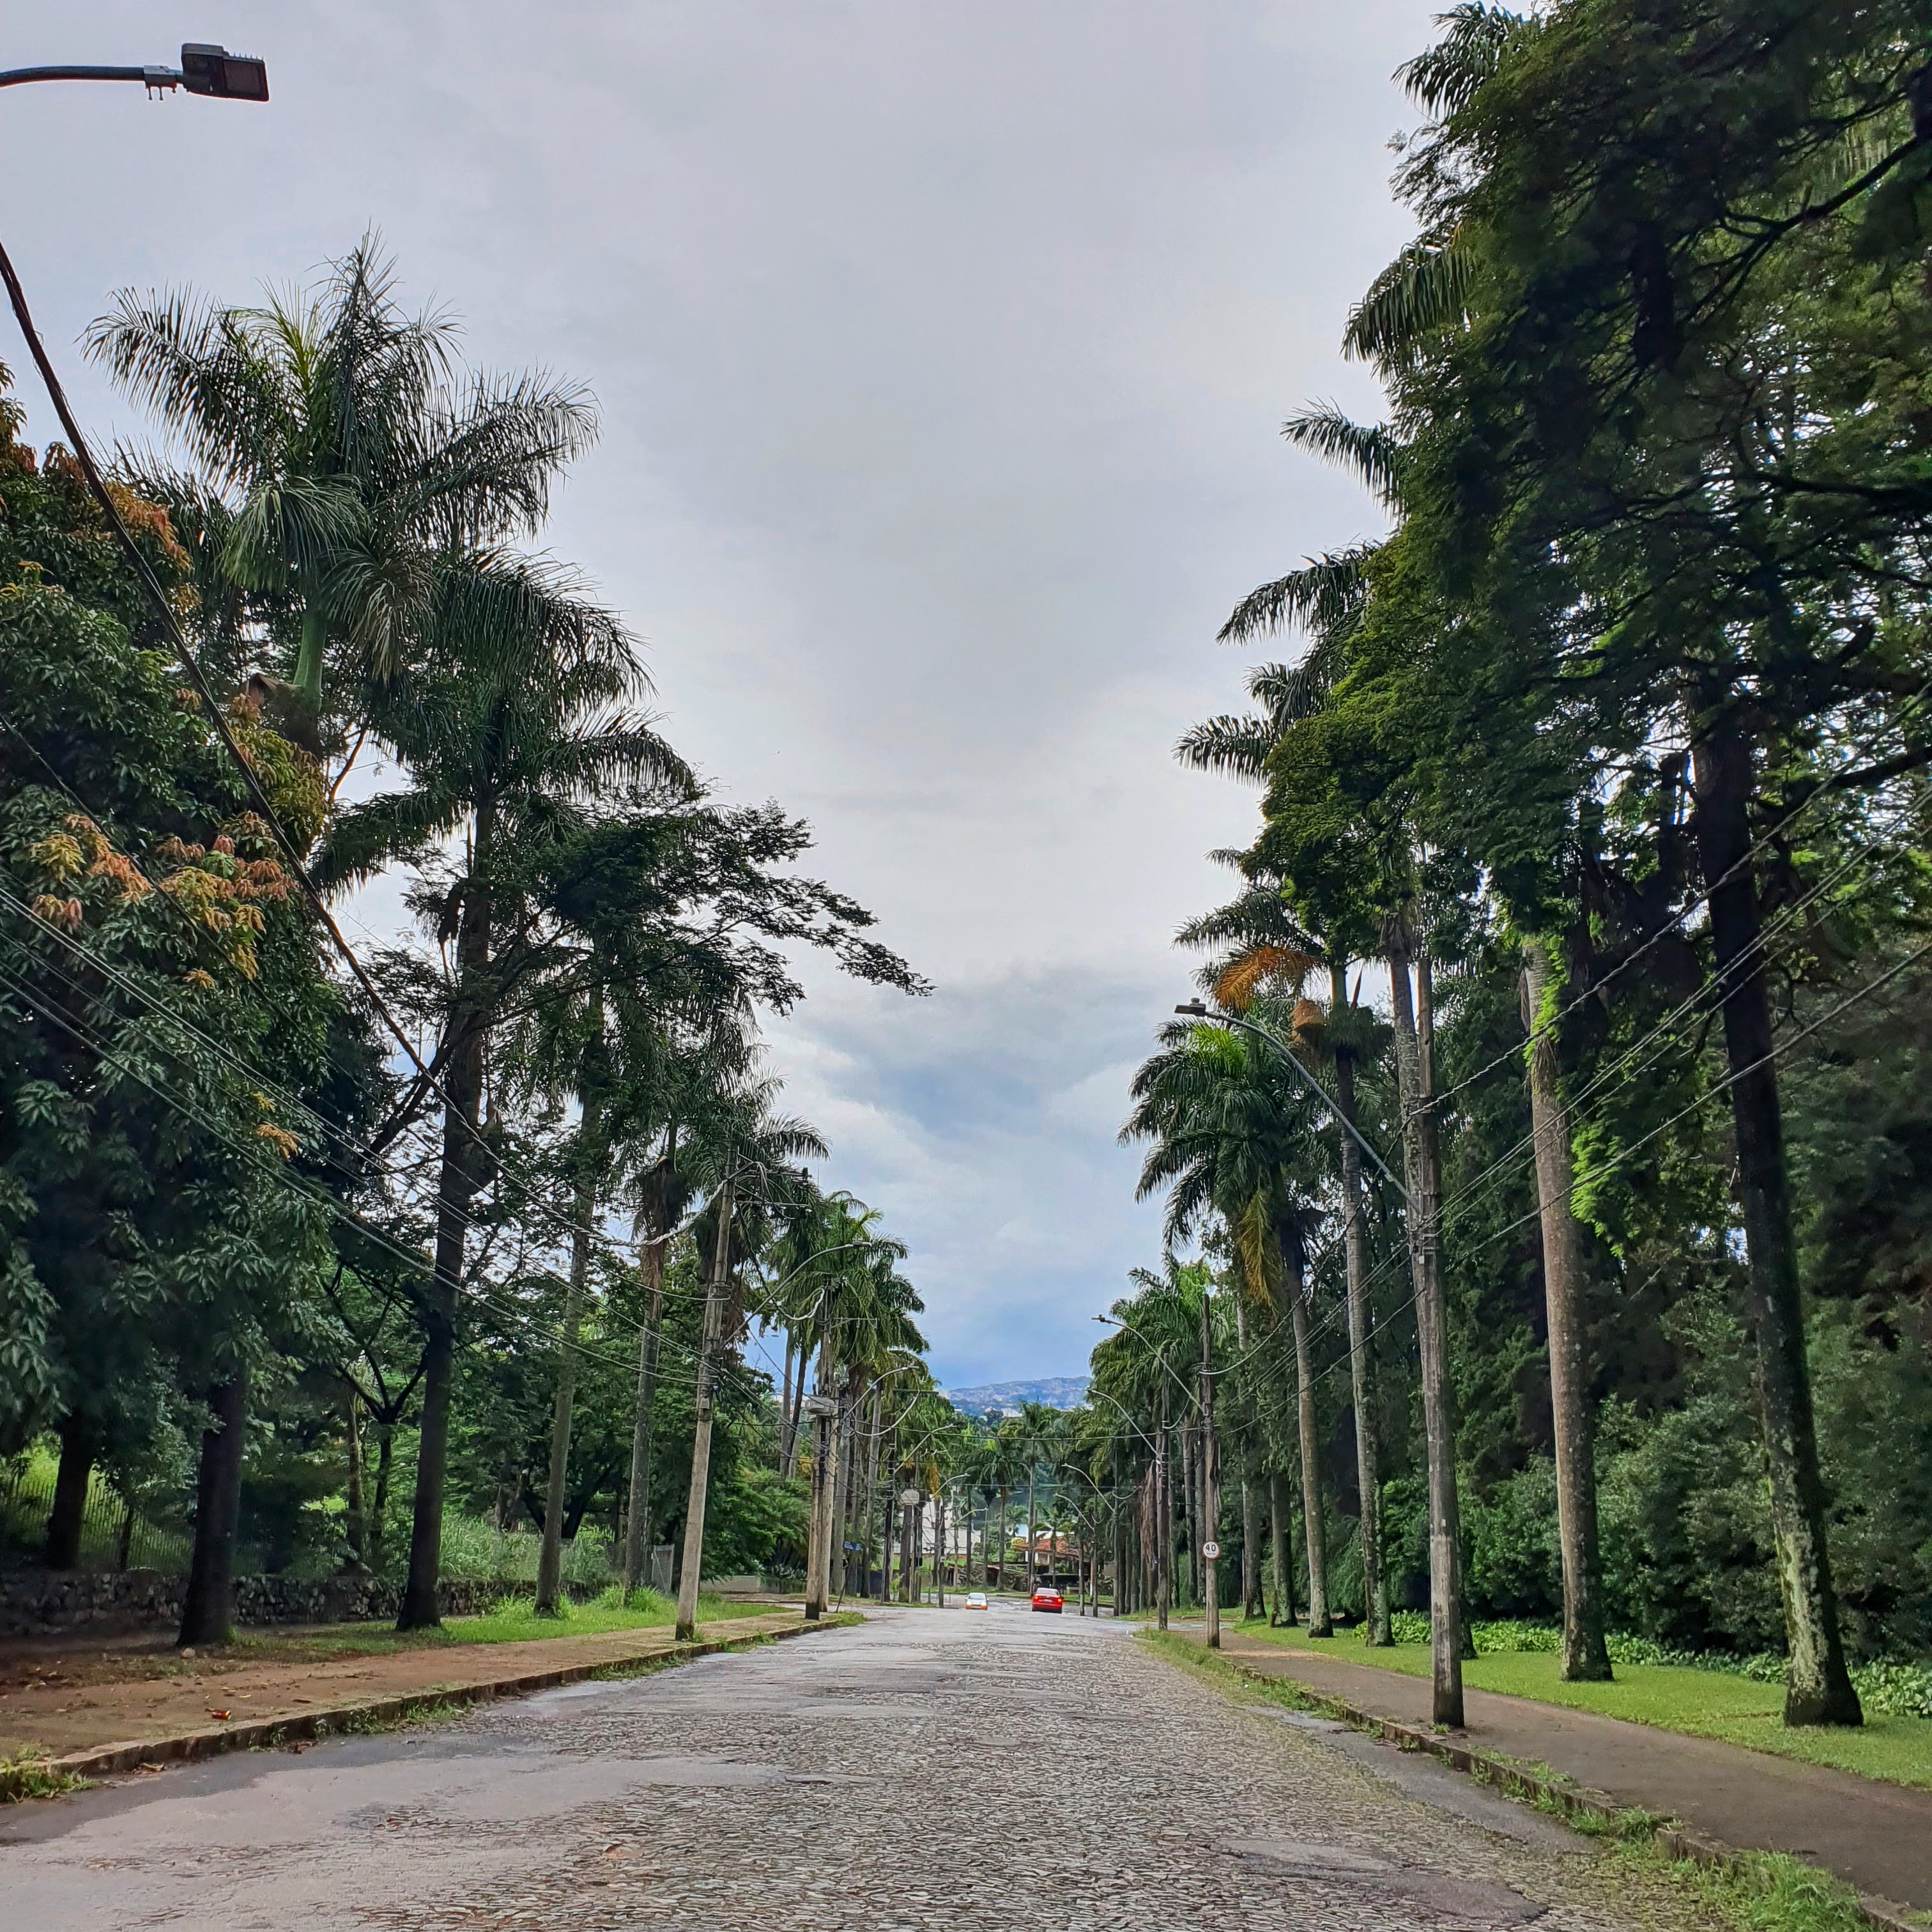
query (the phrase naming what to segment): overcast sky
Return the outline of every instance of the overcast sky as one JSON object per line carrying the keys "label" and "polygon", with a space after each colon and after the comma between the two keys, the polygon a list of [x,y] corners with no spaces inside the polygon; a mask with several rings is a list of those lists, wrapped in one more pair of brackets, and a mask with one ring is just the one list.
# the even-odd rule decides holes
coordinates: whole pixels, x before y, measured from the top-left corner
{"label": "overcast sky", "polygon": [[[731,798],[777,798],[817,826],[816,870],[862,899],[938,991],[917,1003],[812,972],[809,1000],[770,1035],[788,1097],[833,1143],[826,1184],[852,1188],[910,1243],[940,1379],[952,1385],[1083,1371],[1098,1311],[1159,1251],[1159,1210],[1132,1201],[1138,1156],[1114,1145],[1130,1072],[1190,976],[1171,932],[1227,890],[1203,853],[1251,836],[1253,795],[1173,765],[1171,742],[1189,722],[1238,703],[1243,660],[1212,640],[1237,597],[1306,555],[1374,531],[1376,512],[1355,488],[1279,442],[1280,419],[1316,397],[1372,413],[1372,388],[1335,350],[1348,305],[1404,238],[1386,138],[1412,119],[1390,76],[1430,32],[1422,0],[901,0],[504,4],[504,0],[10,0],[0,18],[0,63],[169,62],[190,36],[266,56],[274,99],[264,109],[104,87],[34,88],[0,94],[4,235],[83,418],[106,440],[143,426],[77,358],[76,337],[116,286],[189,283],[232,301],[313,275],[374,224],[398,256],[408,298],[453,308],[480,364],[550,368],[592,386],[604,434],[560,497],[549,542],[590,574],[646,640],[668,735]],[[32,436],[52,434],[43,397],[23,382]],[[9,326],[0,359],[25,364]]]}

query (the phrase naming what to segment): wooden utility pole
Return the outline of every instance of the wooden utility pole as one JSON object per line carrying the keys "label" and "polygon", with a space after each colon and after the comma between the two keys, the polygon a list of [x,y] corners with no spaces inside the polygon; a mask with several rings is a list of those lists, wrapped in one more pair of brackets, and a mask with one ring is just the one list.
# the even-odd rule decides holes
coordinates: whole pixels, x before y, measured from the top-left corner
{"label": "wooden utility pole", "polygon": [[1564,1605],[1560,1677],[1568,1681],[1609,1681],[1612,1674],[1605,1640],[1599,1568],[1592,1421],[1586,1394],[1585,1274],[1579,1232],[1571,1208],[1573,1179],[1568,1118],[1560,1090],[1548,956],[1544,942],[1533,936],[1526,943],[1522,982],[1528,1078],[1534,1142],[1551,1384]]}
{"label": "wooden utility pole", "polygon": [[682,1572],[679,1582],[675,1636],[681,1642],[696,1640],[695,1610],[702,1566],[709,1459],[715,1401],[716,1358],[722,1342],[724,1304],[730,1272],[730,1245],[734,1204],[733,1174],[729,1158],[718,1196],[718,1230],[704,1308],[694,1393],[694,1426]]}

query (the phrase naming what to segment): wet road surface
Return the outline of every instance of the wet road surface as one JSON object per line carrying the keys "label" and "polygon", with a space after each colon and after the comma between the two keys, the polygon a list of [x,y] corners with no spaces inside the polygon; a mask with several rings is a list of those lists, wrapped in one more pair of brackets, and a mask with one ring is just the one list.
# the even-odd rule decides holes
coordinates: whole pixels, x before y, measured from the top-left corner
{"label": "wet road surface", "polygon": [[866,1623],[625,1682],[584,1684],[416,1730],[283,1752],[242,1754],[0,1814],[0,1889],[10,1924],[68,1932],[103,1928],[393,1928],[403,1932],[525,1925],[570,1932],[766,1932],[766,1928],[984,1928],[987,1932],[1151,1932],[1220,1924],[1326,1932],[1444,1932],[1533,1924],[1562,1932],[1689,1932],[1696,1919],[1676,1893],[1641,1884],[1584,1839],[1445,1770],[1327,1724],[1244,1702],[1147,1651],[1124,1627],[998,1606],[990,1611],[900,1610]]}

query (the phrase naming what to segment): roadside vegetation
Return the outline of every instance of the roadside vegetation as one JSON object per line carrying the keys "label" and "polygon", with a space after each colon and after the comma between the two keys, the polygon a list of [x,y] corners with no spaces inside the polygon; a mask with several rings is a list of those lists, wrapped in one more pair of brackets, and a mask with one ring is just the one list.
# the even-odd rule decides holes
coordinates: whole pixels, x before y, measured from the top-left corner
{"label": "roadside vegetation", "polygon": [[[1143,1150],[1141,1193],[1165,1200],[1166,1250],[1113,1306],[1079,1419],[1121,1608],[1153,1617],[1204,1600],[1308,1647],[1428,1676],[1436,1721],[1460,1723],[1464,1682],[1514,1689],[1912,1782],[1925,1781],[1932,1638],[1932,1308],[1922,1015],[1932,990],[1932,499],[1923,486],[1932,116],[1922,9],[1565,0],[1538,9],[1458,5],[1402,74],[1414,107],[1394,176],[1417,233],[1336,326],[1386,398],[1370,419],[1309,405],[1284,426],[1291,448],[1367,488],[1372,519],[1234,598],[1220,641],[1270,652],[1246,673],[1247,703],[1182,735],[1182,763],[1256,795],[1252,838],[1222,854],[1229,892],[1177,935],[1196,985],[1136,1074],[1123,1138]],[[1509,1622],[1538,1634],[1508,1652],[1483,1640]]]}
{"label": "roadside vegetation", "polygon": [[[184,1646],[228,1643],[236,1576],[368,1582],[404,1632],[436,1630],[446,1580],[496,1581],[528,1595],[530,1614],[452,1622],[460,1639],[730,1613],[697,1592],[700,1576],[802,1576],[834,1520],[868,1527],[949,1416],[924,1363],[918,1296],[877,1210],[812,1179],[829,1150],[763,1066],[764,1030],[794,1007],[816,961],[898,998],[927,990],[858,903],[807,870],[810,827],[776,804],[734,806],[698,779],[664,734],[638,641],[584,578],[542,548],[549,501],[598,428],[588,389],[547,375],[473,369],[450,316],[407,308],[394,266],[366,239],[312,286],[249,304],[179,292],[122,292],[86,338],[153,440],[116,453],[99,488],[77,451],[26,442],[24,404],[0,374],[0,1554],[51,1568],[184,1576]],[[407,910],[404,929],[371,935],[357,895],[377,887]],[[571,1585],[613,1588],[634,1608],[567,1611]],[[754,1332],[783,1336],[782,1379],[747,1363]],[[813,1378],[836,1413],[829,1441],[800,1420]],[[837,1459],[841,1475],[814,1523],[812,1474]]]}

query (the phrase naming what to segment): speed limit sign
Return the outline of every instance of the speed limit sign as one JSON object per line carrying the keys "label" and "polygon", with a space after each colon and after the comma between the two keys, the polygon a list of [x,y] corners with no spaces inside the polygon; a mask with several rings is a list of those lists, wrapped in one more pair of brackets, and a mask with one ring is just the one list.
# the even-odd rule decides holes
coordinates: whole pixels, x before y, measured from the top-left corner
{"label": "speed limit sign", "polygon": [[1202,1556],[1208,1560],[1217,1559],[1220,1553],[1220,1544],[1214,1541],[1208,1541],[1202,1545]]}

